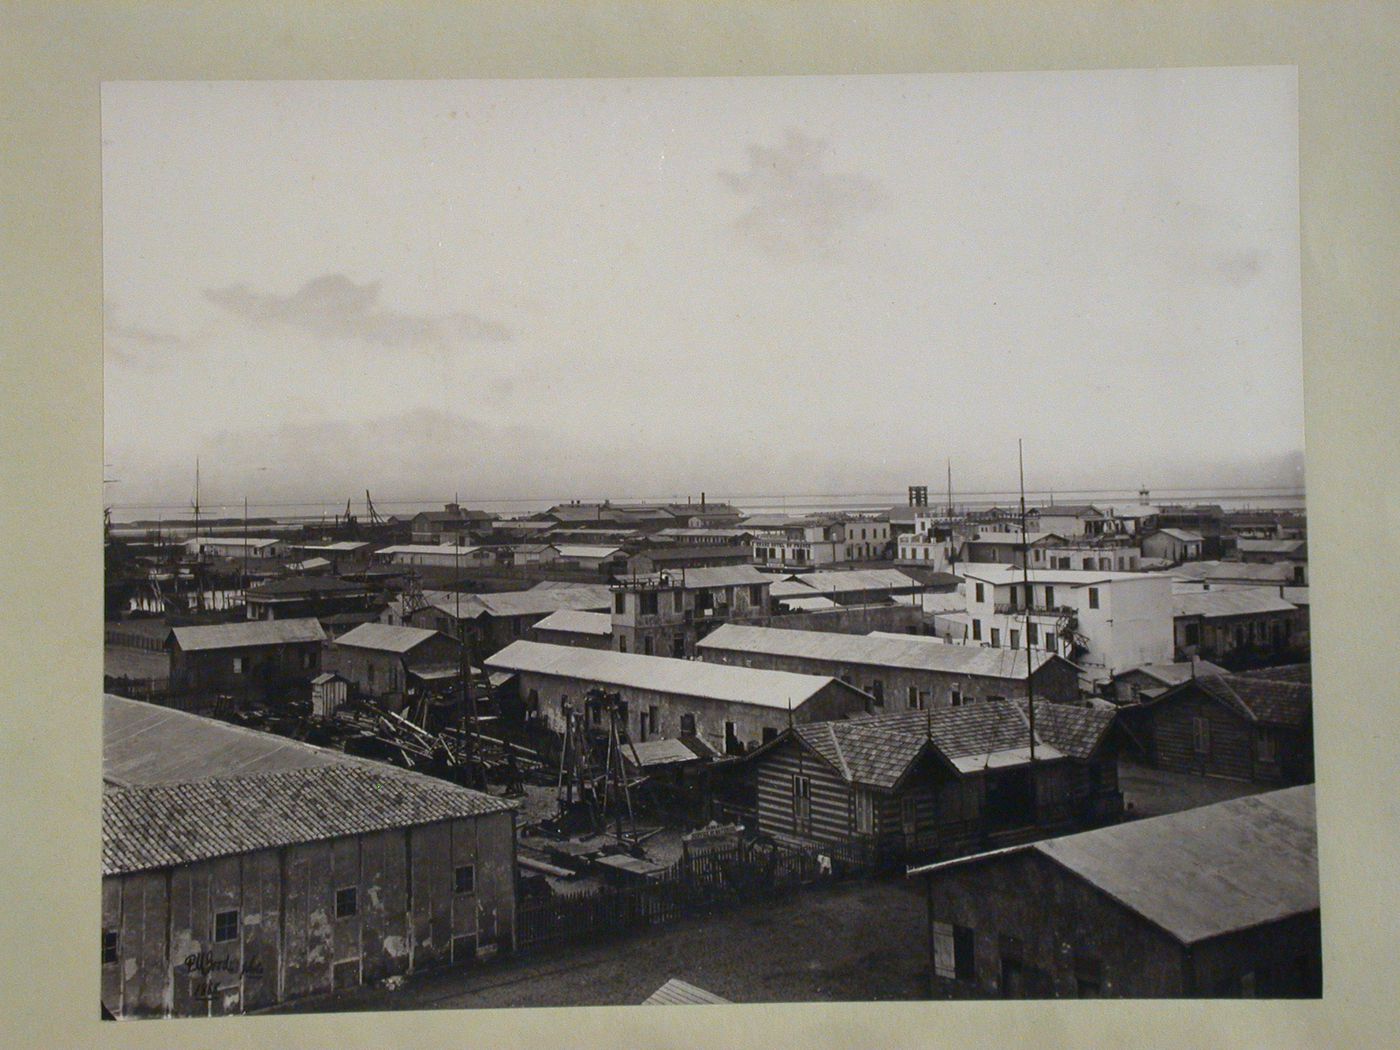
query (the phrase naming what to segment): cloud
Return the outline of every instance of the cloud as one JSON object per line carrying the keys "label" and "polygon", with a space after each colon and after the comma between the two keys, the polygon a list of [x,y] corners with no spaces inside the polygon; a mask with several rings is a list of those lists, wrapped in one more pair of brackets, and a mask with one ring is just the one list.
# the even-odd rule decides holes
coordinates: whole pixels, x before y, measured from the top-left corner
{"label": "cloud", "polygon": [[139,364],[145,362],[153,352],[176,349],[184,344],[177,335],[123,321],[119,318],[116,306],[110,302],[103,302],[104,331],[104,352],[111,360],[123,364]]}
{"label": "cloud", "polygon": [[443,314],[417,314],[383,308],[379,304],[380,282],[358,284],[343,274],[329,274],[310,280],[289,297],[255,291],[243,284],[205,291],[206,298],[238,318],[258,326],[288,325],[327,339],[358,341],[385,348],[440,349],[462,342],[504,343],[512,338],[512,332],[503,324],[466,312]]}
{"label": "cloud", "polygon": [[753,144],[748,145],[749,171],[741,173],[718,172],[724,183],[751,204],[736,220],[735,229],[764,253],[775,256],[831,256],[853,220],[876,207],[882,198],[877,182],[863,175],[830,173],[823,170],[828,144],[789,128],[782,145],[774,148]]}

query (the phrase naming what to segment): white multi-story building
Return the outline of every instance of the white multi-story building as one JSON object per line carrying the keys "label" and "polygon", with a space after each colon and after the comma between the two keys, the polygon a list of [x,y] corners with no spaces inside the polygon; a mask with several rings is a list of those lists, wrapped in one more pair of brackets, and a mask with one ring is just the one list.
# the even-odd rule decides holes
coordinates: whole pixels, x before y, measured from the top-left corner
{"label": "white multi-story building", "polygon": [[1020,649],[1027,641],[1031,648],[1055,652],[1079,665],[1088,683],[1103,682],[1123,671],[1146,664],[1169,663],[1173,660],[1173,612],[1171,579],[1154,574],[1105,571],[1023,569],[993,565],[964,565],[958,570],[964,577],[969,626],[967,643]]}
{"label": "white multi-story building", "polygon": [[847,562],[881,559],[890,541],[891,527],[889,521],[870,518],[796,518],[777,526],[754,528],[753,558],[756,565],[785,567],[818,567]]}

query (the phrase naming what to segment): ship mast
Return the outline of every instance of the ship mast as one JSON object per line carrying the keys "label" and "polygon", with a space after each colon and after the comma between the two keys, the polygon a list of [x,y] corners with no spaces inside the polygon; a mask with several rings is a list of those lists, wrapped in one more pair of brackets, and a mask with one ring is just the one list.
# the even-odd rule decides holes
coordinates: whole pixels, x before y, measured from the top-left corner
{"label": "ship mast", "polygon": [[1018,460],[1020,491],[1019,509],[1020,513],[1021,541],[1025,610],[1025,619],[1022,644],[1026,659],[1027,675],[1027,710],[1029,729],[1029,748],[1030,760],[1034,763],[1036,739],[1031,651],[1030,646],[1031,610],[1034,603],[1032,589],[1029,578],[1029,551],[1027,534],[1023,450],[1022,439],[1018,439]]}

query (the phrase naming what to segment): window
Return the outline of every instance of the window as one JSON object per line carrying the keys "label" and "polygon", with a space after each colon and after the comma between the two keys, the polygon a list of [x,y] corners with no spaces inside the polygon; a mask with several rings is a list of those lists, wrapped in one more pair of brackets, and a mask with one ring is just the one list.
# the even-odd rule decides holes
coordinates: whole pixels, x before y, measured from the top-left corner
{"label": "window", "polygon": [[990,634],[990,639],[992,647],[998,647],[1000,644],[1000,637],[1001,633],[999,628],[992,628]]}
{"label": "window", "polygon": [[933,925],[935,974],[939,977],[964,981],[975,981],[974,948],[973,931],[967,927],[935,921]]}
{"label": "window", "polygon": [[1088,590],[1088,605],[1090,609],[1097,609],[1100,607],[1099,602],[1099,589],[1091,586]]}
{"label": "window", "polygon": [[737,727],[735,723],[731,721],[725,721],[724,725],[725,749],[725,754],[730,755],[736,755],[744,753],[742,747],[737,736]]}
{"label": "window", "polygon": [[453,888],[455,894],[470,894],[475,892],[475,872],[473,864],[454,866],[453,877]]}
{"label": "window", "polygon": [[639,597],[641,615],[657,615],[658,611],[658,596],[656,592],[652,591],[642,593]]}
{"label": "window", "polygon": [[696,720],[694,714],[682,714],[680,718],[681,733],[684,735],[697,735]]}
{"label": "window", "polygon": [[766,745],[776,739],[778,735],[778,729],[771,727],[763,727],[762,732],[762,743]]}
{"label": "window", "polygon": [[232,657],[232,673],[236,675],[241,675],[244,670],[244,661],[242,657]]}
{"label": "window", "polygon": [[618,651],[625,653],[628,651],[627,645],[625,637],[619,635],[618,640]]}
{"label": "window", "polygon": [[1187,645],[1198,645],[1200,642],[1200,623],[1189,623],[1185,625],[1185,640]]}
{"label": "window", "polygon": [[118,962],[118,948],[119,938],[118,931],[114,929],[104,929],[102,935],[102,961],[104,965]]}
{"label": "window", "polygon": [[978,603],[985,601],[984,590],[984,585],[979,582],[975,584],[975,599]]}
{"label": "window", "polygon": [[877,704],[883,706],[884,702],[884,695],[883,682],[880,680],[875,680],[870,687],[870,692]]}
{"label": "window", "polygon": [[810,817],[810,809],[811,789],[810,778],[804,775],[792,775],[793,828],[795,832],[809,832],[811,824]]}
{"label": "window", "polygon": [[913,686],[909,686],[907,690],[908,706],[911,709],[921,709],[917,687]]}
{"label": "window", "polygon": [[1047,608],[1054,608],[1054,588],[1051,586],[1045,586],[1045,604]]}
{"label": "window", "polygon": [[953,688],[951,691],[951,706],[955,707],[960,706],[963,702],[963,698],[959,689]]}
{"label": "window", "polygon": [[643,638],[643,651],[645,655],[654,655],[654,639],[649,635]]}
{"label": "window", "polygon": [[215,917],[215,942],[233,941],[238,939],[239,931],[239,913],[236,909],[217,913]]}
{"label": "window", "polygon": [[1020,649],[1020,630],[1012,629],[1009,633],[1009,646],[1013,649]]}
{"label": "window", "polygon": [[973,619],[971,623],[972,629],[972,636],[973,640],[981,640],[981,621],[977,619]]}
{"label": "window", "polygon": [[1029,647],[1036,647],[1039,643],[1037,635],[1038,629],[1036,624],[1032,622],[1027,624],[1027,637]]}
{"label": "window", "polygon": [[1199,755],[1209,754],[1210,749],[1210,724],[1208,719],[1203,717],[1194,717],[1193,722],[1193,749]]}
{"label": "window", "polygon": [[761,606],[763,602],[763,585],[755,584],[750,586],[750,604],[754,606]]}
{"label": "window", "polygon": [[625,608],[625,594],[620,591],[614,594],[614,612],[619,614],[624,612]]}
{"label": "window", "polygon": [[857,788],[854,792],[854,808],[855,830],[857,834],[870,835],[874,830],[874,802],[873,795],[868,790]]}
{"label": "window", "polygon": [[901,801],[900,814],[902,831],[906,838],[913,838],[917,832],[917,798],[911,795],[906,795]]}
{"label": "window", "polygon": [[1277,761],[1277,739],[1272,730],[1266,727],[1261,727],[1257,732],[1257,758],[1260,763],[1273,763]]}
{"label": "window", "polygon": [[1099,959],[1076,952],[1074,962],[1075,967],[1076,989],[1078,998],[1097,998],[1101,997],[1102,977],[1102,965]]}
{"label": "window", "polygon": [[347,887],[336,890],[335,901],[335,915],[337,919],[352,917],[357,914],[357,889],[353,887]]}

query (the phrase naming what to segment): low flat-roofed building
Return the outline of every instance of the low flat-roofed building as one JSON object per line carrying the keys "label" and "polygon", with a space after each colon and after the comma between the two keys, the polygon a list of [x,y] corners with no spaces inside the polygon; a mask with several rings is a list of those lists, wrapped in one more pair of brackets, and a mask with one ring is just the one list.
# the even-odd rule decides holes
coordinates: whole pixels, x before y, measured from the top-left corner
{"label": "low flat-roofed building", "polygon": [[245,596],[247,618],[251,620],[267,620],[326,616],[338,613],[364,611],[384,604],[379,590],[370,586],[333,577],[316,575],[289,577],[267,581],[247,589]]}
{"label": "low flat-roofed building", "polygon": [[102,810],[102,1005],[116,1017],[202,1016],[243,1012],[471,959],[513,947],[515,919],[513,804],[451,783],[278,736],[109,695],[104,698],[104,788]]}
{"label": "low flat-roofed building", "polygon": [[612,592],[604,585],[576,585],[538,586],[529,590],[472,594],[448,591],[423,591],[423,605],[403,614],[409,625],[434,629],[471,645],[474,657],[478,660],[527,635],[537,622],[559,610],[606,612],[612,603]]}
{"label": "low flat-roofed building", "polygon": [[551,644],[603,649],[611,649],[612,619],[610,613],[567,609],[561,609],[549,614],[535,623],[529,631],[530,640]]}
{"label": "low flat-roofed building", "polygon": [[1161,559],[1174,564],[1198,559],[1202,557],[1204,537],[1198,533],[1186,529],[1164,528],[1151,531],[1142,540],[1142,552],[1145,557]]}
{"label": "low flat-roofed building", "polygon": [[176,694],[225,693],[248,699],[270,699],[307,685],[321,670],[321,653],[326,634],[315,618],[293,618],[263,621],[238,621],[221,624],[173,627],[164,641],[170,660],[170,689]]}
{"label": "low flat-roofed building", "polygon": [[1115,675],[1112,682],[1113,699],[1120,704],[1136,703],[1153,698],[1166,689],[1198,675],[1229,673],[1224,669],[1202,658],[1183,661],[1157,664],[1149,664],[1127,670]]}
{"label": "low flat-roofed building", "polygon": [[578,710],[590,688],[619,693],[626,707],[623,727],[633,740],[695,736],[721,754],[739,754],[771,739],[791,723],[838,718],[865,712],[872,699],[857,689],[831,677],[733,667],[687,660],[519,641],[484,661],[488,671],[512,673],[525,711],[555,733],[563,733],[565,725],[564,703]]}
{"label": "low flat-roofed building", "polygon": [[[707,635],[697,646],[697,655],[708,662],[836,677],[868,693],[879,707],[891,711],[956,706],[981,700],[1024,698],[1027,694],[1027,654],[1008,650],[943,644],[913,637],[860,635],[727,624]],[[1031,654],[1034,668],[1029,686],[1040,699],[1070,701],[1079,699],[1078,670],[1063,658],[1041,650]]]}
{"label": "low flat-roofed building", "polygon": [[286,554],[287,545],[284,539],[260,537],[218,536],[202,536],[197,538],[191,538],[185,541],[185,548],[192,555],[215,556],[233,558],[276,559]]}
{"label": "low flat-roofed building", "polygon": [[1321,995],[1320,907],[1314,790],[1306,785],[912,869],[927,885],[930,986],[934,998],[1025,998],[1316,997]]}
{"label": "low flat-roofed building", "polygon": [[461,643],[437,631],[407,626],[378,623],[364,623],[342,634],[330,645],[327,656],[327,666],[350,682],[355,696],[369,698],[385,704],[393,711],[401,710],[415,694],[414,672],[450,668],[454,676],[461,659]]}
{"label": "low flat-roofed building", "polygon": [[628,573],[644,575],[662,571],[674,572],[683,569],[722,566],[744,565],[751,563],[751,548],[744,546],[706,545],[682,545],[650,548],[632,555],[628,562]]}
{"label": "low flat-roofed building", "polygon": [[450,544],[436,545],[408,544],[387,546],[374,552],[374,560],[400,566],[420,566],[440,568],[462,568],[498,565],[508,554],[510,548],[457,545]]}
{"label": "low flat-roofed building", "polygon": [[1172,596],[1176,653],[1182,660],[1194,657],[1229,661],[1236,667],[1239,661],[1276,659],[1307,648],[1306,613],[1280,595],[1278,587],[1212,589],[1208,591],[1178,592]]}

